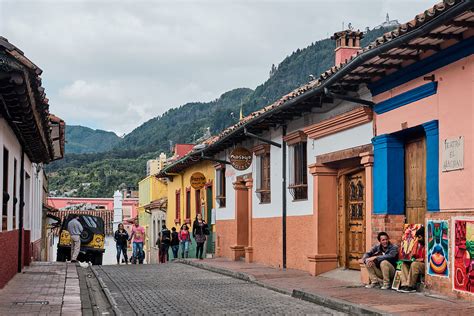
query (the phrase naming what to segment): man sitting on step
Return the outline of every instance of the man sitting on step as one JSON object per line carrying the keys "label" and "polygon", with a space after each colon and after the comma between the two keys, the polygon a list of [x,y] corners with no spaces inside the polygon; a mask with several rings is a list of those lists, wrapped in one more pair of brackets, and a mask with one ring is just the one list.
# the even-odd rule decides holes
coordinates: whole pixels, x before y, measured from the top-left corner
{"label": "man sitting on step", "polygon": [[381,286],[382,290],[390,289],[392,280],[394,276],[396,264],[398,257],[398,246],[391,243],[388,234],[385,232],[379,232],[377,238],[380,244],[375,246],[368,252],[366,252],[361,260],[365,265],[368,271],[371,283],[365,286],[368,288],[373,288]]}

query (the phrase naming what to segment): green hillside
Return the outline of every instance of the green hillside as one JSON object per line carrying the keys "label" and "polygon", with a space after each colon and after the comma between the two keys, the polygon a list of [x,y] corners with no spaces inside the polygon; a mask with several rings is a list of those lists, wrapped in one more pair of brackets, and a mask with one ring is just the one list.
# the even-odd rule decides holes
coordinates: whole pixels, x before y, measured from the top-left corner
{"label": "green hillside", "polygon": [[[50,190],[57,190],[59,194],[74,189],[78,190],[77,195],[95,197],[110,197],[115,189],[121,184],[134,185],[145,176],[146,160],[156,157],[161,151],[169,154],[170,143],[193,143],[205,134],[208,128],[214,135],[238,120],[241,106],[245,115],[266,106],[294,89],[310,80],[310,75],[316,76],[334,65],[334,41],[326,39],[315,42],[303,49],[298,49],[282,61],[279,65],[270,67],[270,74],[268,79],[254,90],[246,88],[238,88],[225,93],[217,99],[210,102],[202,102],[188,103],[177,108],[169,110],[162,115],[149,120],[118,141],[111,150],[103,153],[77,154],[67,152],[65,159],[52,163],[48,168],[50,175]],[[379,29],[367,32],[362,42],[363,47],[383,34],[387,29]],[[95,148],[101,145],[102,141],[94,141],[90,144],[86,141],[78,143]],[[92,183],[86,188],[80,188],[80,183]],[[77,143],[76,138],[72,137],[67,142]]]}
{"label": "green hillside", "polygon": [[66,153],[86,153],[105,152],[110,150],[121,141],[121,138],[116,135],[115,133],[98,129],[96,130],[87,127],[72,125],[66,125]]}

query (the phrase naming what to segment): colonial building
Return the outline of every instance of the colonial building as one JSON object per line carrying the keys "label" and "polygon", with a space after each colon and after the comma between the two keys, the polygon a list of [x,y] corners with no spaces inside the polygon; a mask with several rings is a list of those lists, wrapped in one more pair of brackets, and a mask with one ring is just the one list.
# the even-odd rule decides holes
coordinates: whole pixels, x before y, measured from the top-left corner
{"label": "colonial building", "polygon": [[41,85],[41,69],[24,56],[23,52],[10,43],[4,38],[0,37],[0,96],[1,100],[0,111],[0,144],[2,152],[0,156],[0,164],[2,168],[2,223],[0,233],[0,243],[5,260],[0,261],[0,288],[4,286],[17,272],[21,271],[23,266],[29,264],[32,255],[36,258],[41,258],[41,246],[44,194],[44,188],[46,180],[42,165],[63,157],[64,151],[64,121],[50,114],[48,100]]}
{"label": "colonial building", "polygon": [[[165,167],[157,176],[159,179],[166,179],[168,189],[166,223],[169,229],[175,226],[178,232],[183,224],[187,224],[190,230],[192,230],[192,224],[197,214],[202,214],[203,218],[210,225],[211,233],[208,237],[205,254],[214,254],[214,228],[212,218],[212,214],[214,207],[214,162],[203,158],[196,153],[200,152],[199,146],[193,146],[193,149],[184,154],[175,150],[175,154]],[[189,257],[195,257],[195,248],[196,244],[193,240],[189,250]],[[203,144],[207,144],[206,140]]]}

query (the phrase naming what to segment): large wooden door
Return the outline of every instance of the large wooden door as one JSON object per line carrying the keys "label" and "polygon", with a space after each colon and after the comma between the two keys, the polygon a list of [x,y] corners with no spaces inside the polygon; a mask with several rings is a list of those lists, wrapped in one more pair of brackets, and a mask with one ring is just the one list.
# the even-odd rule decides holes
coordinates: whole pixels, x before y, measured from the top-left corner
{"label": "large wooden door", "polygon": [[347,267],[351,269],[360,269],[360,265],[358,262],[362,257],[365,252],[365,241],[366,227],[365,223],[366,219],[365,212],[365,170],[348,176],[346,189],[347,205],[346,210],[348,227],[347,250]]}
{"label": "large wooden door", "polygon": [[359,171],[359,172],[347,174],[340,177],[338,183],[338,226],[339,264],[341,267],[360,270],[358,260],[362,257],[366,250],[366,225],[365,202],[365,171]]}
{"label": "large wooden door", "polygon": [[425,137],[410,141],[405,144],[405,202],[406,222],[410,224],[424,224],[426,209],[426,150]]}

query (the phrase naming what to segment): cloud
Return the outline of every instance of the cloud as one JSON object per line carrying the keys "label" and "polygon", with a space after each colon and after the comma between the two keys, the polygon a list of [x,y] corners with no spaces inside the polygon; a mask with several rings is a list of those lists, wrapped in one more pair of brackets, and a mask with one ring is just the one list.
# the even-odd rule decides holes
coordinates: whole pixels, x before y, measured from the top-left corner
{"label": "cloud", "polygon": [[384,21],[386,12],[403,22],[432,5],[433,1],[368,0],[354,1],[188,1],[48,0],[0,0],[0,34],[22,49],[29,58],[44,70],[43,84],[50,99],[51,111],[65,119],[70,124],[78,124],[115,131],[119,133],[129,132],[143,122],[170,109],[190,101],[208,101],[233,88],[244,87],[254,88],[266,80],[272,63],[277,64],[294,50],[304,47],[341,29],[342,22],[349,23],[362,30],[367,26],[374,26]]}

